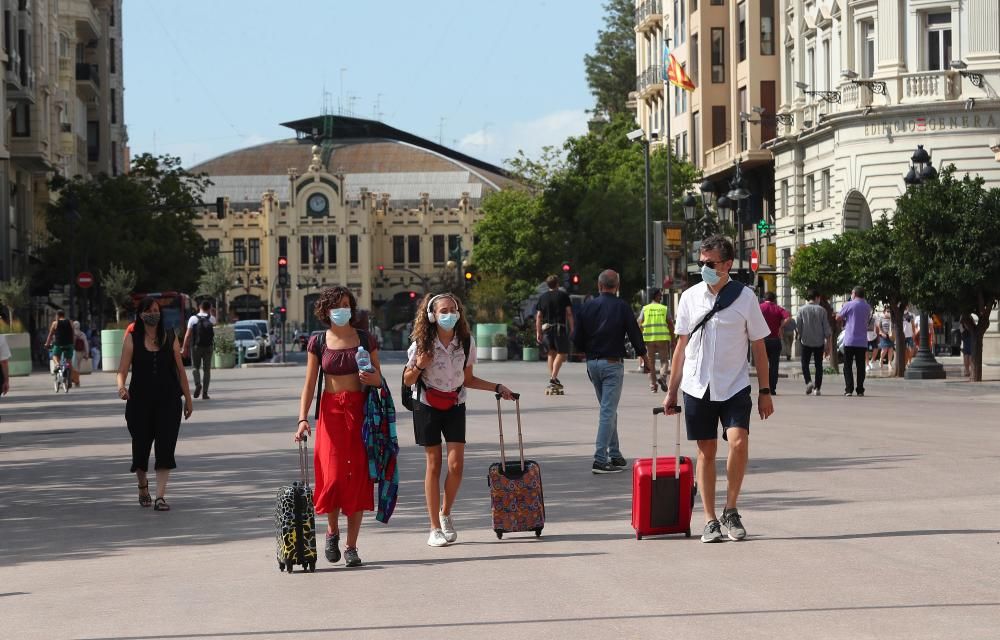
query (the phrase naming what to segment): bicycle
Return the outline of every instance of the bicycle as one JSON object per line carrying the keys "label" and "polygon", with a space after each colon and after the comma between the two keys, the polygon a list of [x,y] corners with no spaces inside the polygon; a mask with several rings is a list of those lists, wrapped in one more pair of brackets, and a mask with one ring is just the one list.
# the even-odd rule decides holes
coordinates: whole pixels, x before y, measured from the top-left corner
{"label": "bicycle", "polygon": [[61,391],[68,393],[71,386],[71,369],[70,356],[66,355],[65,350],[60,354],[60,358],[57,364],[54,359],[56,352],[54,348],[51,354],[50,367],[53,377],[53,382],[54,390],[57,394]]}

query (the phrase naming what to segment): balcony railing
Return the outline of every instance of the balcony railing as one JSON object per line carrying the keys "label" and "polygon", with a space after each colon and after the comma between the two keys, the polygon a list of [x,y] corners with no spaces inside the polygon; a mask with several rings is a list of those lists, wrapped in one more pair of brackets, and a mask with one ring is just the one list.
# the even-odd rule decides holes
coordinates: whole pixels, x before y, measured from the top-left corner
{"label": "balcony railing", "polygon": [[96,86],[100,86],[99,65],[86,63],[77,63],[75,69],[75,77],[77,81],[91,82]]}
{"label": "balcony railing", "polygon": [[637,76],[636,88],[638,92],[642,93],[648,88],[654,85],[658,87],[662,85],[662,81],[661,65],[651,65],[644,71]]}
{"label": "balcony railing", "polygon": [[940,101],[956,99],[960,93],[960,89],[956,90],[955,75],[948,71],[931,71],[908,74],[902,74],[900,78],[902,85],[902,93],[900,102],[919,102]]}
{"label": "balcony railing", "polygon": [[728,140],[720,145],[707,150],[704,155],[704,168],[709,169],[723,164],[727,164],[731,162],[733,158],[732,141]]}
{"label": "balcony railing", "polygon": [[646,21],[652,17],[658,17],[662,15],[662,0],[646,0],[635,8],[635,27],[638,29],[642,27]]}

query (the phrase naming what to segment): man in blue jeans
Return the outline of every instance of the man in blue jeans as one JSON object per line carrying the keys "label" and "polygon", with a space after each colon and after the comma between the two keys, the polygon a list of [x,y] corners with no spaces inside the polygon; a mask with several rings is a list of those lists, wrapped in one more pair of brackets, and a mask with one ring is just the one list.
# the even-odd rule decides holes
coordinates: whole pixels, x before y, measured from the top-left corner
{"label": "man in blue jeans", "polygon": [[609,268],[600,274],[598,280],[599,295],[583,305],[576,322],[573,341],[577,351],[586,353],[588,378],[592,381],[600,406],[599,423],[592,472],[598,475],[622,472],[629,464],[620,451],[617,427],[617,409],[621,394],[624,374],[625,342],[626,336],[644,364],[648,365],[645,345],[637,322],[629,305],[618,297],[619,275]]}

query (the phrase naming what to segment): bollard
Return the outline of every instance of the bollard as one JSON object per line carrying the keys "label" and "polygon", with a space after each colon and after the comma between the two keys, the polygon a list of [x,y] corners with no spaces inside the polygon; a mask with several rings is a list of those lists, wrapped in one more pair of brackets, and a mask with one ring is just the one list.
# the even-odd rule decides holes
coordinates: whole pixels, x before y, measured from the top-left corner
{"label": "bollard", "polygon": [[238,348],[237,361],[237,367],[240,368],[242,367],[245,360],[245,351],[246,347],[242,346]]}

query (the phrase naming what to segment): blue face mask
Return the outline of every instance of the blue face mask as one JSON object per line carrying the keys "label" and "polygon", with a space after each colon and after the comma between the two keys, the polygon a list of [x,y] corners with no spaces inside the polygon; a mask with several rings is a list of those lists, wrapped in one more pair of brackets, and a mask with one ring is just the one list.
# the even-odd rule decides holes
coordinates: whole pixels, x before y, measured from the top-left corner
{"label": "blue face mask", "polygon": [[459,319],[459,313],[439,313],[437,316],[437,322],[444,330],[453,330]]}
{"label": "blue face mask", "polygon": [[333,324],[340,327],[347,325],[351,318],[351,308],[340,308],[332,309],[330,312],[330,317]]}
{"label": "blue face mask", "polygon": [[706,265],[701,268],[701,274],[703,279],[708,285],[713,286],[719,283],[721,278],[714,269],[711,269]]}

